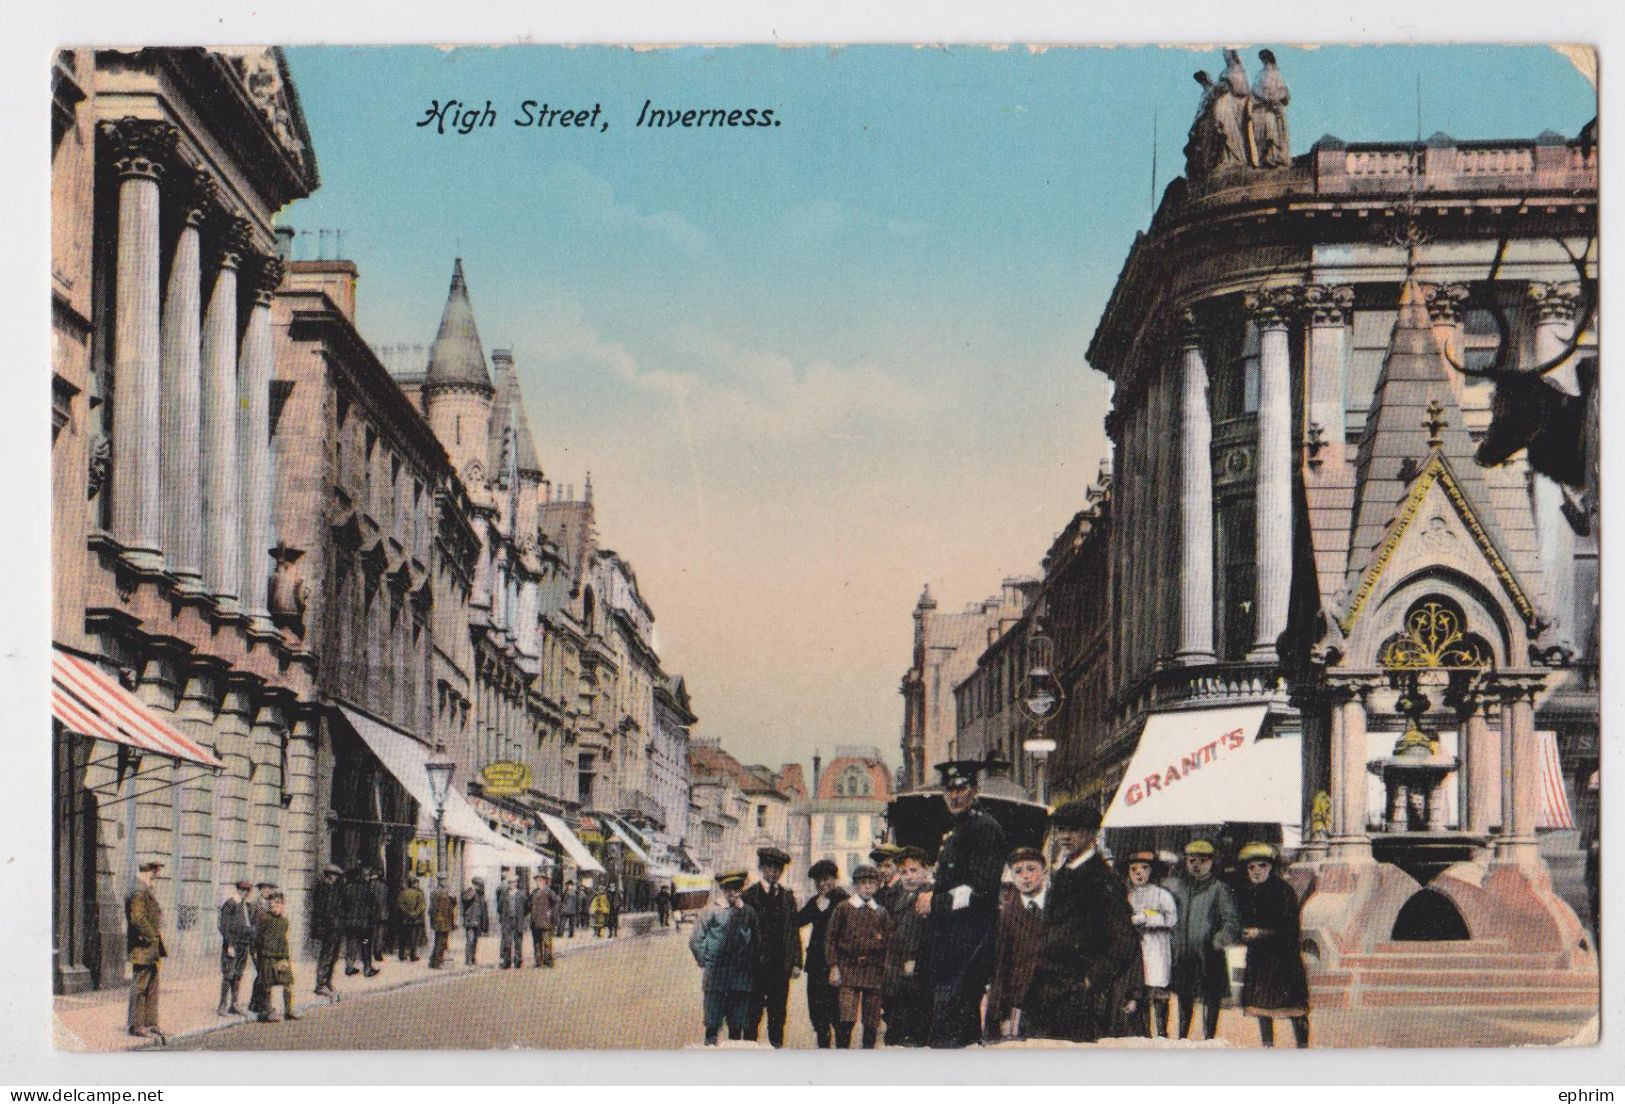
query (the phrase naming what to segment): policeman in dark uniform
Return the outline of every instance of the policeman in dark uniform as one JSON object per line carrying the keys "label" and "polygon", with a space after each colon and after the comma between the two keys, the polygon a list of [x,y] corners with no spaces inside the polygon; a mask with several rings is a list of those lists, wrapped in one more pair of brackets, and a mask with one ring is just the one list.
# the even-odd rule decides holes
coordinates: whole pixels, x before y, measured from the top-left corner
{"label": "policeman in dark uniform", "polygon": [[1002,828],[993,817],[975,807],[982,762],[960,760],[937,764],[950,817],[950,829],[943,837],[931,892],[920,894],[920,907],[929,911],[932,997],[931,1047],[960,1048],[979,1042],[982,1031],[980,1005],[993,968],[1001,876],[1009,848]]}
{"label": "policeman in dark uniform", "polygon": [[779,883],[792,858],[780,848],[769,846],[757,850],[761,880],[744,890],[743,899],[756,913],[759,937],[756,942],[752,990],[744,1037],[752,1042],[758,1039],[762,1014],[766,1012],[769,1043],[776,1049],[783,1045],[788,987],[791,980],[800,975],[803,957],[794,893]]}

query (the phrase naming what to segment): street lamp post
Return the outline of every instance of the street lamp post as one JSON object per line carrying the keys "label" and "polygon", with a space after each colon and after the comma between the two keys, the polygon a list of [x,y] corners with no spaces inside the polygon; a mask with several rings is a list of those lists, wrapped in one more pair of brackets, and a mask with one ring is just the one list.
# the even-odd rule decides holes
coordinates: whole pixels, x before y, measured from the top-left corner
{"label": "street lamp post", "polygon": [[447,873],[447,855],[443,820],[445,804],[456,767],[455,762],[445,757],[443,747],[437,746],[436,757],[427,761],[425,767],[432,796],[436,804],[435,830],[436,834],[436,877]]}
{"label": "street lamp post", "polygon": [[1028,667],[1019,699],[1020,709],[1034,726],[1035,735],[1023,741],[1023,750],[1036,758],[1037,801],[1047,805],[1047,758],[1057,747],[1056,741],[1044,736],[1045,726],[1057,715],[1064,700],[1064,691],[1053,673],[1053,644],[1043,631],[1040,623],[1036,621],[1027,643]]}

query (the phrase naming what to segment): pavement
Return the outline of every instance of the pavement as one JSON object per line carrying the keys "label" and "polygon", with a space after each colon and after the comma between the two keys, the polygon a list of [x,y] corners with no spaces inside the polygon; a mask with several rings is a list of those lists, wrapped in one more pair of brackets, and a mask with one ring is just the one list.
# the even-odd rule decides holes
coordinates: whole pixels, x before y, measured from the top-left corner
{"label": "pavement", "polygon": [[[250,1015],[222,1016],[217,1014],[220,980],[217,966],[211,961],[183,972],[166,970],[161,976],[159,1023],[168,1044],[127,1034],[128,990],[125,986],[54,998],[52,1037],[56,1049],[95,1052],[144,1050],[166,1045],[172,1047],[245,1024],[256,1031],[268,1028]],[[321,1009],[368,1003],[385,994],[490,974],[515,973],[499,969],[500,939],[495,933],[480,938],[476,966],[465,966],[462,933],[454,931],[446,963],[439,969],[429,969],[427,945],[416,962],[401,962],[393,955],[388,956],[371,978],[359,973],[346,977],[343,956],[335,967],[333,983],[338,1000],[313,995],[317,964],[313,956],[295,957],[295,1013],[301,1017]],[[573,938],[555,938],[555,957],[572,956],[643,938],[629,930],[630,914],[622,919],[622,934],[618,939],[594,938],[589,929],[579,929]],[[254,970],[248,968],[241,985],[239,1007],[248,1005]],[[531,972],[533,948],[527,931],[524,970]],[[280,1012],[281,994],[274,996]]]}
{"label": "pavement", "polygon": [[[700,974],[687,950],[688,927],[655,930],[650,937],[575,943],[560,956],[556,969],[454,971],[427,984],[408,984],[316,1009],[295,1023],[235,1025],[173,1041],[174,1050],[248,1050],[495,1049],[515,1048],[687,1050],[702,1045]],[[1596,1043],[1596,1014],[1510,1009],[1425,1009],[1326,1010],[1312,1014],[1313,1047],[1478,1047],[1587,1045]],[[1112,1039],[1097,1045],[1113,1049],[1258,1049],[1257,1022],[1234,1009],[1224,1009],[1214,1041]],[[785,1044],[792,1049],[813,1048],[803,981],[790,986]],[[998,1045],[995,1049],[1071,1048],[1081,1044],[1032,1041]],[[1291,1028],[1279,1023],[1276,1037],[1282,1049],[1291,1049]],[[729,1049],[767,1045],[735,1043]]]}

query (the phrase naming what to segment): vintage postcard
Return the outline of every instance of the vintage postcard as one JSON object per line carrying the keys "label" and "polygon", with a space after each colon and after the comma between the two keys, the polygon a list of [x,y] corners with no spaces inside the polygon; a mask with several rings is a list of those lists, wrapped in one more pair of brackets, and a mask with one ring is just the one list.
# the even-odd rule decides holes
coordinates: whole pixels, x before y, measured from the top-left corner
{"label": "vintage postcard", "polygon": [[51,965],[54,1045],[65,1050],[1284,1048],[1589,1046],[1600,1038],[1598,55],[1587,46],[1307,46],[1257,40],[1227,48],[65,46],[51,52]]}

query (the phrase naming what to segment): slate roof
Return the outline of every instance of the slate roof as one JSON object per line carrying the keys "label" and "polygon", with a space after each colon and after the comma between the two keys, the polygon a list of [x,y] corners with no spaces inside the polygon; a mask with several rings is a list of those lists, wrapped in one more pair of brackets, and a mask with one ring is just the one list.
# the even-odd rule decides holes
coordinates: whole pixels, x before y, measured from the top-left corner
{"label": "slate roof", "polygon": [[493,390],[466,285],[461,259],[456,258],[447,301],[430,355],[424,386],[428,389],[446,386],[472,386],[492,394]]}

